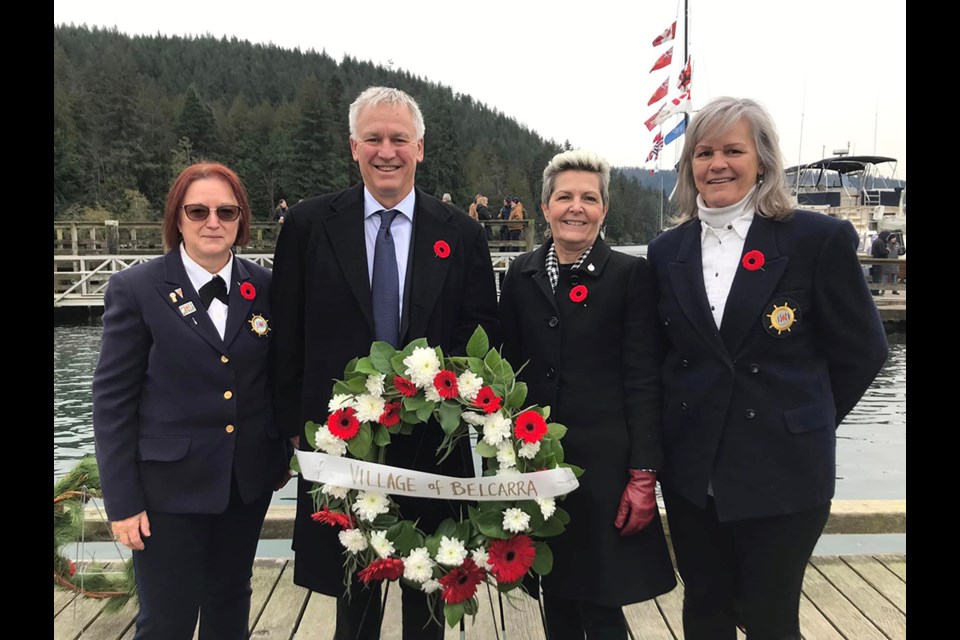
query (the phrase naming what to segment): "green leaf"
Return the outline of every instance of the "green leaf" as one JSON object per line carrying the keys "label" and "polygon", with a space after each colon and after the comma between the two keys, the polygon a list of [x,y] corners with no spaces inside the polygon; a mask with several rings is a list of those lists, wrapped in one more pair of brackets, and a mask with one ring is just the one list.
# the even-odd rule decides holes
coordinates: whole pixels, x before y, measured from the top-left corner
{"label": "green leaf", "polygon": [[365,357],[358,360],[356,364],[356,371],[362,373],[366,375],[370,375],[375,374],[379,372],[375,367],[369,357]]}
{"label": "green leaf", "polygon": [[403,407],[408,410],[412,411],[416,411],[426,404],[433,405],[423,397],[419,396],[412,397],[403,397]]}
{"label": "green leaf", "polygon": [[393,373],[394,369],[392,362],[392,358],[396,355],[396,351],[389,343],[378,341],[372,344],[369,359],[378,372],[386,374]]}
{"label": "green leaf", "polygon": [[565,525],[569,524],[570,520],[570,516],[566,511],[559,507],[557,507],[553,516],[552,517],[558,520]]}
{"label": "green leaf", "polygon": [[428,342],[426,338],[419,338],[410,342],[402,351],[404,357],[408,356],[412,354],[415,348],[428,348],[429,346]]}
{"label": "green leaf", "polygon": [[534,542],[536,553],[532,567],[533,571],[542,576],[549,574],[551,572],[553,564],[553,556],[552,552],[546,543],[540,542]]}
{"label": "green leaf", "polygon": [[359,459],[364,459],[369,451],[373,439],[373,435],[369,423],[362,423],[358,432],[354,437],[347,441],[347,448],[351,455]]}
{"label": "green leaf", "polygon": [[494,446],[489,444],[481,438],[478,441],[475,447],[475,453],[482,458],[495,458],[497,454],[497,448]]}
{"label": "green leaf", "polygon": [[441,427],[446,434],[453,434],[460,425],[460,407],[458,403],[447,401],[440,402],[439,412],[439,416]]}
{"label": "green leaf", "polygon": [[475,616],[478,612],[479,604],[478,599],[475,597],[470,599],[463,602],[466,616],[467,615]]}
{"label": "green leaf", "polygon": [[502,513],[498,510],[481,513],[473,520],[474,523],[482,534],[489,538],[498,539],[507,539],[512,536],[504,530],[502,525],[503,517]]}
{"label": "green leaf", "polygon": [[435,403],[428,401],[422,406],[416,410],[416,414],[420,420],[420,421],[425,422],[432,416],[435,405]]}
{"label": "green leaf", "polygon": [[495,376],[505,382],[509,382],[515,378],[514,372],[512,367],[508,361],[502,358],[499,363],[494,368]]}
{"label": "green leaf", "polygon": [[357,371],[356,367],[359,359],[355,357],[348,362],[344,369],[345,374],[345,378],[348,379],[356,375]]}
{"label": "green leaf", "polygon": [[343,381],[338,380],[334,383],[332,391],[333,395],[339,394],[343,394],[352,395],[355,393],[348,383]]}
{"label": "green leaf", "polygon": [[527,396],[527,384],[519,381],[509,393],[505,401],[505,406],[508,408],[518,408],[522,406]]}
{"label": "green leaf", "polygon": [[295,472],[299,474],[301,471],[298,459],[294,454],[289,463],[289,468]]}
{"label": "green leaf", "polygon": [[467,344],[466,351],[468,356],[479,358],[483,358],[489,350],[489,342],[488,337],[482,327],[478,325]]}
{"label": "green leaf", "polygon": [[391,441],[391,437],[388,430],[380,425],[378,425],[372,428],[373,434],[373,442],[376,446],[383,447],[389,445]]}
{"label": "green leaf", "polygon": [[551,437],[557,439],[557,440],[562,439],[569,429],[562,424],[554,422],[547,424],[547,434]]}
{"label": "green leaf", "polygon": [[[401,352],[394,355],[391,359],[392,372],[405,378],[406,365],[403,362],[404,358],[408,355]],[[392,384],[392,379],[390,381]]]}
{"label": "green leaf", "polygon": [[444,604],[444,615],[448,626],[452,628],[457,625],[464,616],[465,610],[464,603],[458,603],[454,604]]}
{"label": "green leaf", "polygon": [[456,537],[457,524],[453,519],[447,518],[441,522],[436,531],[436,535],[441,537],[444,536],[451,538]]}
{"label": "green leaf", "polygon": [[307,442],[313,450],[317,450],[316,439],[316,434],[318,429],[320,425],[318,425],[312,421],[307,421],[305,424],[305,433]]}
{"label": "green leaf", "polygon": [[575,465],[570,464],[566,463],[562,463],[558,466],[569,468],[574,472],[575,477],[580,478],[583,474],[585,470]]}
{"label": "green leaf", "polygon": [[366,376],[357,376],[346,381],[346,385],[350,391],[348,393],[359,395],[367,393],[366,386]]}
{"label": "green leaf", "polygon": [[402,432],[402,426],[407,425],[417,424],[423,422],[417,415],[415,411],[409,411],[402,407],[400,412],[401,422],[401,434]]}
{"label": "green leaf", "polygon": [[479,376],[483,378],[484,368],[484,362],[482,358],[472,357],[466,358],[466,366],[470,371]]}
{"label": "green leaf", "polygon": [[560,534],[564,532],[566,528],[565,526],[556,515],[545,522],[536,528],[531,528],[531,535],[544,538],[552,537]]}
{"label": "green leaf", "polygon": [[486,367],[487,367],[492,373],[502,360],[500,354],[495,350],[490,350],[484,358],[483,360]]}
{"label": "green leaf", "polygon": [[545,406],[540,409],[542,417],[546,420],[548,419],[551,414],[551,409],[549,405]]}
{"label": "green leaf", "polygon": [[389,529],[387,533],[387,538],[393,542],[398,555],[406,556],[414,549],[423,545],[423,538],[417,531],[412,522],[408,521],[402,521]]}

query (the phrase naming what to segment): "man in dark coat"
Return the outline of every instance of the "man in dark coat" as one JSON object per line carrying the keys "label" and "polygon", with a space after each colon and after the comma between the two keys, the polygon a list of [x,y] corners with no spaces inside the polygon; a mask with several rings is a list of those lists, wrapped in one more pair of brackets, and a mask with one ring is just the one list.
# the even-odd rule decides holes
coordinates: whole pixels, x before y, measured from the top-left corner
{"label": "man in dark coat", "polygon": [[[887,242],[890,232],[888,231],[881,231],[871,245],[870,252],[870,256],[874,258],[887,258],[888,251]],[[883,265],[875,264],[870,267],[871,282],[875,284],[881,284],[883,273]],[[883,294],[883,290],[874,289],[870,292],[875,295]]]}
{"label": "man in dark coat", "polygon": [[[341,378],[349,360],[366,355],[385,324],[375,317],[372,293],[376,239],[380,231],[382,211],[399,211],[387,227],[395,242],[400,300],[398,346],[421,337],[448,353],[464,353],[466,342],[479,324],[487,331],[492,345],[500,342],[492,262],[482,227],[463,212],[414,187],[415,168],[424,156],[424,125],[419,106],[408,94],[395,89],[371,86],[350,106],[350,145],[364,182],[341,192],[308,199],[290,209],[278,240],[275,257],[273,299],[275,319],[272,360],[275,383],[274,399],[279,429],[303,447],[305,421],[325,422],[334,378]],[[335,529],[312,522],[312,483],[300,478],[293,546],[296,553],[294,583],[338,598],[336,638],[379,638],[379,589],[354,589],[351,599],[344,598],[343,551]],[[443,437],[440,426],[432,423],[410,436],[395,439],[388,450],[386,464],[450,475],[473,476],[469,449],[462,449],[437,466],[435,452]],[[443,638],[443,628],[430,620],[423,594],[403,586],[404,638]],[[423,530],[432,530],[443,518],[456,516],[446,502],[421,499],[398,500],[405,519],[418,520]],[[437,253],[437,242],[444,241],[450,252]]]}

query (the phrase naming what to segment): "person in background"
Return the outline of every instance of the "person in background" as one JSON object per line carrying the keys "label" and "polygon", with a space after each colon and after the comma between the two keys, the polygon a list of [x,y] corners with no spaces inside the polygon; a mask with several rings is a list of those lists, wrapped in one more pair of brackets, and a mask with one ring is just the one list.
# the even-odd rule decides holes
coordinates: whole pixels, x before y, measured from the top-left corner
{"label": "person in background", "polygon": [[[385,87],[369,87],[349,107],[350,146],[363,182],[343,191],[308,199],[291,209],[278,239],[274,262],[273,306],[276,322],[272,354],[274,401],[280,432],[297,446],[306,445],[305,422],[326,419],[334,379],[342,377],[347,362],[369,353],[372,341],[382,340],[399,349],[418,337],[452,355],[465,355],[467,342],[479,324],[495,345],[500,337],[493,266],[482,227],[454,206],[446,205],[415,186],[415,172],[424,155],[424,119],[416,100],[401,90]],[[366,588],[357,578],[344,594],[343,551],[336,529],[313,522],[312,483],[300,477],[293,543],[295,584],[338,598],[335,639],[378,639],[381,616],[380,586]],[[434,455],[444,436],[438,423],[419,424],[414,435],[396,439],[387,449],[385,464],[461,477],[474,475],[468,440],[439,464]],[[402,583],[403,638],[443,639],[442,611],[429,611],[423,592]],[[457,517],[460,506],[443,501],[394,496],[405,518],[418,522],[424,530],[434,530],[446,517]],[[450,251],[440,260],[435,247],[442,240]],[[387,287],[380,276],[386,271],[393,271]]]}
{"label": "person in background", "polygon": [[218,163],[199,163],[186,168],[172,184],[163,211],[164,256],[113,274],[105,294],[101,351],[93,379],[93,427],[104,503],[116,541],[132,550],[139,600],[136,639],[190,640],[199,621],[199,639],[247,638],[253,562],[262,525],[273,491],[287,483],[290,453],[273,420],[267,367],[273,320],[270,304],[271,271],[234,255],[231,247],[245,245],[249,237],[250,209],[246,192],[235,172]]}
{"label": "person in background", "polygon": [[[899,236],[895,233],[889,233],[886,249],[886,258],[892,260],[897,260],[899,256],[905,254],[905,249],[900,242]],[[899,264],[888,264],[883,266],[883,276],[884,284],[897,285],[899,278]],[[892,295],[899,295],[899,291],[893,288]]]}
{"label": "person in background", "polygon": [[441,202],[445,204],[452,204],[452,199],[449,193],[444,193],[441,198]]}
{"label": "person in background", "polygon": [[860,239],[850,222],[795,208],[783,186],[784,173],[777,131],[767,111],[755,100],[721,97],[704,104],[687,129],[675,195],[680,224],[651,240],[647,257],[657,278],[659,321],[665,332],[662,364],[664,463],[658,474],[678,569],[684,585],[683,626],[686,640],[735,640],[739,622],[750,640],[800,639],[799,602],[805,567],[828,518],[835,486],[836,429],[873,381],[889,354],[884,329],[856,256]]}
{"label": "person in background", "polygon": [[[887,241],[890,234],[888,230],[880,231],[871,244],[870,255],[873,258],[878,258],[887,259]],[[879,264],[875,264],[870,266],[870,272],[872,283],[877,284],[882,284],[884,271],[883,265]],[[884,291],[878,288],[870,291],[874,295],[881,295]]]}
{"label": "person in background", "polygon": [[[468,210],[469,216],[482,224],[487,221],[491,220],[493,217],[488,208],[488,197],[478,194],[474,199]],[[488,225],[484,224],[485,235],[488,241],[492,239],[492,230]]]}
{"label": "person in background", "polygon": [[280,199],[278,206],[275,211],[273,219],[280,224],[283,224],[288,210],[288,207],[285,199]]}
{"label": "person in background", "polygon": [[[514,196],[512,199],[510,214],[508,219],[512,221],[525,219],[525,211],[519,197]],[[509,240],[516,242],[521,240],[523,233],[524,225],[520,224],[507,224],[508,230]],[[514,251],[522,251],[524,247],[518,243],[510,246],[509,250]]]}
{"label": "person in background", "polygon": [[[512,208],[512,196],[506,196],[503,201],[503,206],[500,210],[499,219],[505,221],[509,220],[510,215]],[[500,241],[504,243],[503,250],[505,251],[509,250],[509,246],[506,244],[509,239],[508,229],[506,224],[501,224],[499,230],[499,234],[498,234]]]}
{"label": "person in background", "polygon": [[538,250],[518,256],[505,276],[500,301],[504,357],[516,364],[528,363],[518,378],[528,385],[527,403],[551,407],[550,418],[568,427],[563,441],[565,461],[585,469],[578,489],[565,497],[561,505],[571,514],[566,531],[550,541],[555,566],[541,581],[548,637],[552,640],[627,639],[627,629],[621,607],[671,591],[676,582],[655,497],[656,473],[662,462],[660,426],[659,325],[654,304],[655,292],[652,270],[646,260],[612,250],[598,235],[608,210],[610,165],[595,153],[578,149],[555,155],[544,170],[541,209],[553,234]]}

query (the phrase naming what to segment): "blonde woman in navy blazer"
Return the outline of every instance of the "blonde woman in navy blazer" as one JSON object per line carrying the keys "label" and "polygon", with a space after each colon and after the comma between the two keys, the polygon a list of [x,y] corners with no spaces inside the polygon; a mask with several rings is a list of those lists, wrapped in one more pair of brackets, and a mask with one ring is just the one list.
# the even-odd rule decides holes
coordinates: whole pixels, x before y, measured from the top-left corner
{"label": "blonde woman in navy blazer", "polygon": [[[192,639],[199,615],[201,640],[247,638],[252,566],[262,523],[273,492],[288,479],[288,450],[275,429],[266,373],[271,330],[270,273],[267,269],[233,255],[231,247],[247,244],[251,212],[244,188],[234,172],[221,164],[203,163],[186,168],[174,182],[164,207],[165,256],[112,275],[105,295],[101,351],[93,382],[94,434],[105,506],[116,540],[133,551],[140,607],[135,638]],[[204,285],[216,275],[225,276],[223,298],[207,299]]]}
{"label": "blonde woman in navy blazer", "polygon": [[676,200],[681,224],[652,240],[647,251],[659,288],[658,314],[667,338],[662,372],[664,399],[663,428],[664,465],[659,475],[676,559],[684,585],[683,629],[687,640],[734,640],[738,623],[745,626],[748,640],[799,639],[798,605],[805,566],[828,517],[835,481],[835,430],[865,392],[887,358],[886,335],[856,255],[858,237],[851,223],[816,213],[795,210],[785,190],[778,136],[769,115],[757,102],[748,99],[718,98],[704,106],[689,125],[680,163]]}

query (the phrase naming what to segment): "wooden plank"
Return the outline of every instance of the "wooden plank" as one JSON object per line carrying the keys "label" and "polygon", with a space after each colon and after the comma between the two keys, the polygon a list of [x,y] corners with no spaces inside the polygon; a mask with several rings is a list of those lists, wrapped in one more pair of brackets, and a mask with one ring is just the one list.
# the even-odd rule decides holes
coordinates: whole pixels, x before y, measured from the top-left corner
{"label": "wooden plank", "polygon": [[77,595],[73,592],[60,589],[54,587],[53,612],[54,618],[67,606],[73,601],[76,596]]}
{"label": "wooden plank", "polygon": [[623,611],[634,640],[674,640],[674,636],[654,599],[622,607]]}
{"label": "wooden plank", "polygon": [[260,640],[288,640],[292,637],[298,621],[304,610],[309,593],[307,589],[298,586],[293,583],[293,568],[292,563],[287,563],[281,573],[276,586],[256,622],[251,628],[251,636]]}
{"label": "wooden plank", "polygon": [[[77,640],[88,626],[94,621],[101,612],[103,603],[98,600],[78,597],[54,618],[53,640]],[[89,637],[84,636],[84,640]]]}
{"label": "wooden plank", "polygon": [[[806,640],[845,640],[839,633],[827,618],[823,616],[810,600],[803,594],[801,594],[799,610],[799,619],[802,637]],[[807,572],[815,570],[808,567]]]}
{"label": "wooden plank", "polygon": [[102,612],[84,632],[81,640],[119,640],[127,635],[130,630],[135,628],[135,621],[139,608],[135,599],[127,602],[121,610],[115,613]]}
{"label": "wooden plank", "polygon": [[843,637],[861,640],[885,640],[883,634],[835,587],[822,575],[816,567],[808,565],[804,579],[803,593],[808,597],[813,605],[833,624]]}
{"label": "wooden plank", "polygon": [[811,558],[811,563],[828,580],[868,619],[888,638],[897,640],[906,637],[905,614],[898,610],[867,582],[837,556]]}
{"label": "wooden plank", "polygon": [[288,561],[282,558],[263,558],[255,560],[251,582],[252,591],[249,618],[249,625],[251,629],[256,622],[275,588]]}
{"label": "wooden plank", "polygon": [[308,597],[305,609],[296,630],[296,640],[333,640],[334,636],[336,616],[336,598],[313,592],[308,592]]}
{"label": "wooden plank", "polygon": [[663,617],[674,637],[678,640],[684,640],[684,636],[682,624],[682,614],[683,596],[684,590],[683,585],[678,576],[678,582],[676,587],[671,591],[666,594],[657,597],[655,601]]}
{"label": "wooden plank", "polygon": [[841,557],[847,565],[882,595],[902,613],[906,616],[906,583],[889,570],[880,562],[869,556],[845,556]]}
{"label": "wooden plank", "polygon": [[885,567],[896,575],[905,582],[907,581],[906,572],[906,556],[899,554],[881,554],[873,556],[885,566]]}

